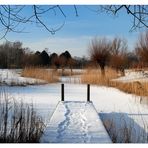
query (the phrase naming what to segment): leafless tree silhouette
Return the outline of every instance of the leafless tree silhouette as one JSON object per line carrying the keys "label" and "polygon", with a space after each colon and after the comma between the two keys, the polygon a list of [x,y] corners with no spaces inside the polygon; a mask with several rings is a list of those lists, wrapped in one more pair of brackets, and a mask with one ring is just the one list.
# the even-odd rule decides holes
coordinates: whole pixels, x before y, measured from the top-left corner
{"label": "leafless tree silhouette", "polygon": [[94,38],[91,43],[89,48],[90,50],[90,56],[91,60],[97,63],[100,67],[102,75],[103,77],[105,74],[105,67],[108,63],[109,62],[110,52],[112,44],[111,41],[105,38],[98,38],[100,39]]}
{"label": "leafless tree silhouette", "polygon": [[[1,36],[0,38],[6,38],[6,36],[9,32],[13,32],[20,33],[25,32],[25,25],[22,26],[24,27],[19,27],[23,24],[30,23],[35,23],[39,26],[41,26],[45,29],[52,34],[56,34],[54,33],[59,30],[63,27],[65,23],[65,19],[63,21],[57,28],[53,27],[55,28],[50,27],[51,23],[46,23],[48,22],[44,21],[44,17],[51,19],[49,14],[52,10],[55,15],[60,13],[64,18],[68,17],[65,13],[65,9],[63,9],[63,6],[59,5],[44,5],[46,6],[40,5],[29,5],[31,6],[23,5],[0,5],[0,20]],[[97,12],[99,11],[104,12],[111,13],[115,15],[119,14],[121,11],[125,10],[129,15],[133,17],[133,24],[130,30],[134,30],[138,28],[144,27],[148,28],[148,5],[103,5],[105,6],[99,5],[98,8]],[[79,15],[77,6],[73,4],[73,8],[76,16],[78,16]],[[26,11],[23,11],[27,8],[25,7],[30,7],[30,9],[28,13],[26,15]]]}
{"label": "leafless tree silhouette", "polygon": [[103,5],[105,6],[101,6],[101,11],[103,11],[109,13],[113,13],[111,14],[116,15],[120,13],[120,12],[125,10],[125,12],[131,16],[132,16],[133,20],[132,27],[131,26],[131,31],[144,27],[148,28],[148,5]]}
{"label": "leafless tree silhouette", "polygon": [[[50,19],[49,16],[49,12],[53,11],[56,16],[57,13],[61,13],[61,14],[65,19],[66,17],[66,16],[62,8],[62,6],[56,5],[48,5],[44,6],[40,5],[33,5],[29,6],[23,5],[0,5],[0,21],[1,35],[0,39],[6,38],[6,35],[10,32],[23,33],[26,26],[20,27],[22,24],[31,23],[36,23],[37,25],[42,27],[52,34],[56,34],[54,33],[59,30],[64,26],[65,22],[65,20],[64,19],[62,23],[59,27],[55,28],[51,28],[50,25],[52,25],[44,21],[43,16]],[[75,15],[78,16],[77,8],[74,4]],[[30,9],[28,13],[26,15],[26,11],[23,11],[28,7],[30,7]]]}
{"label": "leafless tree silhouette", "polygon": [[148,66],[148,30],[147,32],[143,33],[140,34],[138,41],[136,45],[135,50],[140,62],[141,62],[141,66]]}
{"label": "leafless tree silhouette", "polygon": [[111,54],[110,59],[110,66],[116,69],[116,71],[120,70],[124,76],[124,69],[127,68],[127,61],[128,63],[127,56],[127,44],[126,40],[122,39],[118,37],[115,37],[112,42],[112,47],[110,53]]}

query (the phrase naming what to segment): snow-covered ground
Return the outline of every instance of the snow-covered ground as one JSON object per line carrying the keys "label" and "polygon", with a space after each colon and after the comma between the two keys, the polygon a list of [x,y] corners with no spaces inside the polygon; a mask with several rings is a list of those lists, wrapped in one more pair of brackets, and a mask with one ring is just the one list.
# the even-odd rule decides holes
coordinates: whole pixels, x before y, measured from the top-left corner
{"label": "snow-covered ground", "polygon": [[[147,134],[148,122],[148,103],[147,98],[138,97],[133,95],[122,92],[117,89],[113,88],[102,87],[94,85],[90,87],[91,92],[91,96],[90,97],[99,115],[100,115],[107,119],[110,118],[114,118],[119,125],[121,123],[119,122],[124,122],[126,121],[133,124],[133,122],[135,127],[134,129],[140,129],[136,131],[136,135],[134,132],[134,137],[132,142],[136,142],[137,137],[139,136],[138,131],[142,131],[144,131],[146,135]],[[38,113],[42,116],[47,124],[52,114],[61,98],[61,83],[53,83],[55,84],[35,85],[30,85],[25,87],[15,86],[12,87],[8,86],[0,86],[0,88],[5,88],[5,92],[6,91],[11,94],[10,95],[18,100],[22,100],[25,102],[30,103],[34,103],[34,107],[36,108]],[[68,101],[86,101],[87,95],[87,87],[86,85],[78,84],[74,84],[66,83],[66,78],[64,78],[65,88],[65,100]],[[124,120],[119,120],[124,117]]]}
{"label": "snow-covered ground", "polygon": [[133,82],[137,81],[142,82],[146,82],[147,81],[148,83],[148,71],[137,71],[129,70],[125,70],[125,76],[117,78],[118,79],[114,79],[115,81],[128,82]]}
{"label": "snow-covered ground", "polygon": [[0,69],[0,84],[3,85],[15,86],[17,85],[22,86],[29,85],[38,84],[42,84],[46,83],[45,81],[41,80],[39,80],[31,78],[27,78],[21,77],[19,73],[20,71],[21,70],[16,70],[10,69],[12,70],[8,69]]}

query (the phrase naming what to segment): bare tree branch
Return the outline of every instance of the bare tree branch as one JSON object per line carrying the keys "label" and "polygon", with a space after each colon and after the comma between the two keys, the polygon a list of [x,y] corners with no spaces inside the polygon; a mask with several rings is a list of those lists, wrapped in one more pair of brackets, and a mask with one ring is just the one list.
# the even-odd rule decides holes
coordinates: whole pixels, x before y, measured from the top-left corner
{"label": "bare tree branch", "polygon": [[[26,33],[24,30],[26,25],[30,23],[36,23],[41,26],[49,32],[49,33],[54,34],[58,31],[64,26],[65,22],[66,14],[64,10],[66,10],[59,5],[55,5],[47,6],[49,5],[44,6],[40,5],[27,6],[23,5],[24,6],[14,5],[0,5],[0,26],[2,30],[1,31],[1,38],[5,38],[9,32],[22,33]],[[97,10],[88,9],[90,10],[96,12],[94,13],[105,12],[110,13],[114,15],[120,14],[121,11],[126,11],[123,13],[127,13],[130,17],[131,16],[133,21],[132,24],[131,31],[132,31],[138,28],[138,29],[143,27],[148,28],[148,5],[104,5],[98,6]],[[50,12],[52,12],[52,10],[56,16],[57,13],[60,14],[64,17],[63,23],[57,28],[55,27],[51,28],[50,26],[51,24],[46,22],[45,18],[47,18],[50,16]],[[78,9],[76,5],[73,6],[75,13],[75,15],[78,16]],[[30,13],[26,14],[26,7],[28,10],[28,6],[29,8]],[[87,5],[86,8],[88,8]]]}
{"label": "bare tree branch", "polygon": [[63,15],[65,18],[66,16],[65,14],[59,5],[57,5],[57,6]]}
{"label": "bare tree branch", "polygon": [[78,18],[78,13],[76,5],[74,5],[75,13]]}
{"label": "bare tree branch", "polygon": [[133,24],[131,28],[131,31],[135,30],[135,29],[144,27],[148,28],[148,6],[146,5],[103,5],[105,6],[101,6],[101,9],[105,11],[106,12],[110,12],[114,15],[115,15],[121,11],[122,10],[126,10],[127,14],[130,14],[128,15],[132,16],[133,20]]}
{"label": "bare tree branch", "polygon": [[[41,20],[39,14],[38,16],[37,8],[34,4],[33,9],[34,7],[34,14],[36,18],[37,22],[39,22],[46,30],[52,34],[56,34],[54,33],[59,30],[64,26],[65,22],[58,28],[57,29],[53,29],[51,28],[50,30],[48,26],[47,28],[47,25]],[[58,8],[60,8],[59,6]],[[60,10],[62,10],[61,8]],[[62,12],[62,14],[63,14],[63,13]],[[65,16],[65,15],[64,14],[64,16]]]}
{"label": "bare tree branch", "polygon": [[42,19],[42,18],[44,14],[48,15],[47,13],[51,11],[52,9],[55,13],[55,10],[53,9],[57,8],[61,10],[60,11],[65,18],[66,16],[63,10],[58,5],[48,6],[46,8],[42,6],[35,6],[37,5],[32,6],[33,9],[32,13],[27,16],[23,13],[26,12],[23,10],[27,7],[26,6],[22,6],[16,5],[17,6],[11,5],[0,5],[0,25],[3,31],[4,32],[1,32],[2,35],[0,39],[2,39],[6,37],[9,32],[22,33],[27,33],[22,30],[24,30],[24,26],[23,29],[18,28],[23,24],[31,23],[35,23],[35,21],[42,26],[49,32],[52,34],[56,34],[54,33],[59,30],[64,26],[65,22],[65,21],[57,28],[48,28],[49,24],[45,24]]}

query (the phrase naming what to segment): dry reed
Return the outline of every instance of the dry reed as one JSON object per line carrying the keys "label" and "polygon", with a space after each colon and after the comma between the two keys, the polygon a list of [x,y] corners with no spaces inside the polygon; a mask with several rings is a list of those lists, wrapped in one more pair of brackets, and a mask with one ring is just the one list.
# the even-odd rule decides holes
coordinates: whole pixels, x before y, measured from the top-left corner
{"label": "dry reed", "polygon": [[100,69],[94,69],[88,68],[90,69],[86,69],[84,73],[83,73],[81,77],[81,81],[82,83],[86,83],[95,84],[108,86],[110,82],[111,79],[114,79],[118,77],[118,76],[117,72],[109,68],[105,69],[105,76],[102,76],[101,71]]}
{"label": "dry reed", "polygon": [[105,86],[118,88],[118,89],[127,93],[130,93],[135,94],[139,96],[148,96],[148,82],[141,82],[137,81],[133,82],[126,82],[128,83],[116,81],[113,81],[111,80],[119,77],[119,75],[115,70],[108,68],[105,70],[105,74],[104,78],[101,74],[100,70],[98,69],[90,69],[84,70],[86,71],[82,74],[81,78],[81,82],[84,83],[94,84],[101,85]]}
{"label": "dry reed", "polygon": [[57,82],[59,81],[59,77],[57,71],[55,70],[48,70],[44,68],[29,67],[27,67],[23,69],[21,75],[21,76],[26,77],[28,77],[38,79],[43,80],[49,83]]}
{"label": "dry reed", "polygon": [[41,136],[44,130],[45,126],[43,122],[41,117],[37,115],[33,107],[33,105],[28,105],[21,102],[16,102],[16,100],[9,97],[9,94],[2,90],[1,89],[0,96],[0,143],[34,143],[39,142]]}

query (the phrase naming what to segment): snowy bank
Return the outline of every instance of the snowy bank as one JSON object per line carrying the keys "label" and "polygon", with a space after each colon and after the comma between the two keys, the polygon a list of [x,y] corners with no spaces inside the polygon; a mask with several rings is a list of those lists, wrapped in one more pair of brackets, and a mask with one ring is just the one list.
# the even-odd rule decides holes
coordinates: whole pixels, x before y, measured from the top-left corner
{"label": "snowy bank", "polygon": [[125,76],[117,78],[118,79],[113,79],[113,81],[128,82],[133,82],[137,81],[142,82],[146,82],[147,81],[148,83],[148,71],[136,71],[126,70],[125,72]]}
{"label": "snowy bank", "polygon": [[42,80],[31,78],[29,78],[21,77],[19,73],[20,72],[19,69],[17,74],[17,70],[9,69],[0,69],[0,84],[2,85],[17,86],[24,86],[28,85],[41,84],[45,84],[46,82]]}

